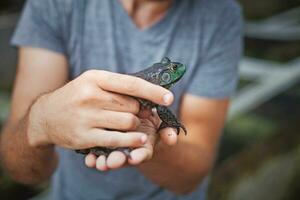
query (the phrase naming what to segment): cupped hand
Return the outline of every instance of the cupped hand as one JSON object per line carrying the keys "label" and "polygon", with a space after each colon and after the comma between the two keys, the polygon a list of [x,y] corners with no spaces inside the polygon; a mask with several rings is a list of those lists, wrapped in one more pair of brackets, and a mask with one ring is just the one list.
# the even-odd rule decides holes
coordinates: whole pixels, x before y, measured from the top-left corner
{"label": "cupped hand", "polygon": [[128,159],[125,154],[119,151],[115,151],[108,155],[108,157],[103,156],[97,157],[92,154],[88,154],[85,159],[86,166],[91,168],[95,168],[101,171],[105,171],[111,169],[117,169],[125,166],[132,165],[136,165],[140,164],[149,160],[153,157],[155,150],[155,146],[158,142],[162,142],[166,145],[175,145],[177,142],[177,135],[174,129],[168,128],[161,130],[159,134],[157,134],[157,130],[161,121],[154,110],[152,115],[148,115],[146,119],[145,115],[140,121],[140,125],[136,131],[141,132],[147,134],[148,138],[147,142],[143,145],[132,150]]}

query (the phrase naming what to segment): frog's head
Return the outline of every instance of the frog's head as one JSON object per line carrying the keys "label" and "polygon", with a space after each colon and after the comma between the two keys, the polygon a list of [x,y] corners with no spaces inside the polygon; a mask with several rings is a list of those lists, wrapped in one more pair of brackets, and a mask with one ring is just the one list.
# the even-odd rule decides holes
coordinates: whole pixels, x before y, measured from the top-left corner
{"label": "frog's head", "polygon": [[159,80],[159,85],[166,88],[170,88],[171,86],[177,82],[182,78],[186,71],[186,66],[180,63],[176,62],[172,62],[166,57],[162,59],[161,63],[160,63],[162,67],[158,76]]}

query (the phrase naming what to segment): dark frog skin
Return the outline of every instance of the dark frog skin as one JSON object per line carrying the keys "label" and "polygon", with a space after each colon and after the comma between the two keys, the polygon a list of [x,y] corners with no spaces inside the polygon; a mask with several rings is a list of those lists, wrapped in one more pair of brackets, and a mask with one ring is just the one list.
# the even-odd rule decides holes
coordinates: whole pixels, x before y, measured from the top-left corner
{"label": "dark frog skin", "polygon": [[[169,89],[183,77],[186,71],[186,66],[180,63],[176,62],[171,62],[169,58],[165,57],[158,63],[156,63],[149,67],[143,70],[136,73],[130,74],[129,75],[135,76],[143,79],[152,83],[163,87]],[[150,109],[152,108],[156,108],[158,116],[162,121],[157,131],[158,132],[163,129],[168,127],[175,128],[178,135],[181,127],[187,135],[187,131],[183,124],[178,121],[176,117],[166,106],[162,106],[146,100],[137,98],[141,106],[141,107]],[[129,156],[131,149],[129,148],[114,148],[98,147],[94,147],[88,149],[76,150],[77,153],[86,154],[91,153],[97,156],[103,155],[107,156],[113,151],[122,151],[125,155]]]}

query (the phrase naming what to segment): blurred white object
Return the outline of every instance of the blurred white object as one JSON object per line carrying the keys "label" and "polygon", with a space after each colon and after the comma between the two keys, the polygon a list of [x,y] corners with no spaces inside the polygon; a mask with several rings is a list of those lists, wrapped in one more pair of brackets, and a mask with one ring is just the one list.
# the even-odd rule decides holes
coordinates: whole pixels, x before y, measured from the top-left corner
{"label": "blurred white object", "polygon": [[278,15],[273,16],[265,20],[263,20],[259,22],[252,22],[250,21],[246,22],[245,28],[245,32],[246,36],[252,38],[268,40],[289,41],[300,40],[300,7],[299,7],[292,9]]}
{"label": "blurred white object", "polygon": [[[286,64],[282,64],[270,61],[260,59],[248,58],[243,59],[240,65],[240,75],[242,79],[254,82],[247,86],[237,93],[233,100],[229,113],[229,119],[255,108],[279,94],[295,84],[300,80],[300,57]],[[298,7],[258,22],[246,22],[245,29],[245,35],[249,38],[266,40],[285,41],[293,41],[300,40],[300,7]]]}
{"label": "blurred white object", "polygon": [[292,86],[300,80],[300,58],[299,58],[284,65],[277,63],[269,61],[256,59],[252,58],[244,58],[240,65],[240,75],[242,79],[248,80],[254,83],[250,84],[237,93],[233,99],[229,114],[229,119],[255,108],[279,94],[287,89]]}

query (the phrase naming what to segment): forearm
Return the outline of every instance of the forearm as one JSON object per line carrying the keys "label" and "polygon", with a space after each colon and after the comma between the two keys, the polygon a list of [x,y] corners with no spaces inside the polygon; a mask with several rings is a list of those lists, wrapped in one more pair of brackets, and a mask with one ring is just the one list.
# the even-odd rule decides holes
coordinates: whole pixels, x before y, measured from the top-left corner
{"label": "forearm", "polygon": [[2,161],[6,169],[12,178],[17,181],[24,184],[30,185],[34,185],[42,182],[46,180],[51,176],[55,169],[57,164],[58,158],[54,150],[54,146],[40,147],[31,147],[28,142],[27,135],[28,117],[27,116],[15,123],[9,122],[5,126],[1,135],[1,145],[0,143],[2,157]]}
{"label": "forearm", "polygon": [[208,173],[214,163],[215,155],[204,146],[202,148],[201,146],[185,142],[178,142],[177,146],[167,146],[164,144],[159,144],[157,145],[153,159],[139,166],[139,169],[151,180],[157,184],[178,194],[182,194],[187,193],[195,189],[198,185]]}
{"label": "forearm", "polygon": [[186,193],[193,190],[203,179],[209,172],[214,164],[221,135],[224,124],[229,103],[228,99],[218,100],[203,98],[191,95],[185,95],[182,100],[181,113],[181,120],[188,130],[187,136],[179,135],[179,141],[174,147],[169,147],[164,145],[155,147],[156,151],[154,157],[148,162],[140,166],[140,170],[150,179],[157,184],[179,194]]}

